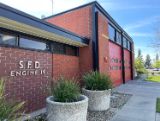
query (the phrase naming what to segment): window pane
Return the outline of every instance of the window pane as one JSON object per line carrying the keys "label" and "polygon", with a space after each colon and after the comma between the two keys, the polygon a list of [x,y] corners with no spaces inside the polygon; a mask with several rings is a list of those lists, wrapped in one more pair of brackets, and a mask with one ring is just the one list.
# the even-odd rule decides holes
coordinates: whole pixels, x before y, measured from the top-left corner
{"label": "window pane", "polygon": [[65,54],[65,48],[64,44],[58,43],[53,43],[52,46],[53,53],[60,54]]}
{"label": "window pane", "polygon": [[131,50],[131,44],[128,40],[128,49]]}
{"label": "window pane", "polygon": [[110,24],[109,26],[109,39],[113,41],[115,41],[115,30]]}
{"label": "window pane", "polygon": [[118,44],[121,44],[121,34],[118,32],[116,32],[116,40]]}
{"label": "window pane", "polygon": [[16,45],[17,41],[17,37],[15,36],[8,35],[4,34],[0,34],[0,44],[12,45]]}
{"label": "window pane", "polygon": [[20,38],[19,46],[21,47],[34,49],[45,50],[49,50],[49,45],[46,44],[46,43],[33,40],[24,38]]}
{"label": "window pane", "polygon": [[75,47],[70,46],[66,46],[66,54],[68,55],[77,56],[77,48]]}
{"label": "window pane", "polygon": [[128,42],[126,38],[124,36],[123,39],[123,46],[124,48],[128,48]]}

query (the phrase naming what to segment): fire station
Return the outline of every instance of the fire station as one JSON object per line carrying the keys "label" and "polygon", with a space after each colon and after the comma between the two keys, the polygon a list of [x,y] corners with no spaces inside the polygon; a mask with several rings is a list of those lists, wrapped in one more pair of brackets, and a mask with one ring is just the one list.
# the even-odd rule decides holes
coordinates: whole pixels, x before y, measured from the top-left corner
{"label": "fire station", "polygon": [[68,78],[74,78],[80,81],[83,74],[92,70],[97,70],[102,73],[110,75],[114,85],[117,86],[133,79],[134,73],[133,69],[134,53],[134,43],[132,39],[123,29],[101,6],[98,2],[92,2],[72,9],[43,19],[39,19],[30,15],[0,3],[0,77],[6,78],[6,86],[7,98],[26,102],[26,111],[31,112],[41,109],[45,107],[45,100],[49,93],[45,90],[50,84],[51,78],[56,78],[60,76]]}

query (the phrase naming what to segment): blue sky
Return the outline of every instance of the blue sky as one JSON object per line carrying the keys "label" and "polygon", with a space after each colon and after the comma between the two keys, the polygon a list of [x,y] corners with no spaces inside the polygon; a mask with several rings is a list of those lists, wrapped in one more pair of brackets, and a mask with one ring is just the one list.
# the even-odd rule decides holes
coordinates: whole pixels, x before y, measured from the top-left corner
{"label": "blue sky", "polygon": [[[106,10],[119,24],[123,28],[125,29],[128,34],[132,37],[135,43],[135,54],[139,48],[141,49],[144,56],[145,58],[146,54],[150,54],[153,59],[156,55],[156,51],[152,47],[151,49],[150,45],[155,39],[155,33],[158,26],[158,24],[160,28],[160,0],[97,0]],[[48,16],[52,14],[52,9],[51,0],[0,0],[0,2],[4,3],[18,9],[23,11],[40,18],[42,14],[43,15]],[[53,13],[55,14],[66,10],[92,1],[93,0],[53,0],[53,8],[54,6]]]}

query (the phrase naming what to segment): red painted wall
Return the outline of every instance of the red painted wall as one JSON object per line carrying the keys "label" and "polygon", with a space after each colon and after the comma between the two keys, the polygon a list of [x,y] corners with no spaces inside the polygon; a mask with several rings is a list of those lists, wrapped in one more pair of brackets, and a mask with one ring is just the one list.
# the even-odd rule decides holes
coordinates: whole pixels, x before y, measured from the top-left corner
{"label": "red painted wall", "polygon": [[130,51],[129,51],[125,49],[124,52],[124,57],[125,65],[124,63],[125,67],[125,80],[126,82],[130,80],[131,80],[131,62],[130,57],[131,59]]}
{"label": "red painted wall", "polygon": [[109,50],[110,66],[110,74],[112,79],[114,83],[114,86],[117,86],[123,83],[122,70],[122,59],[121,48],[120,46],[115,44],[111,42],[109,42]]}
{"label": "red painted wall", "polygon": [[53,24],[61,27],[75,33],[79,35],[87,38],[91,40],[90,41],[89,46],[85,47],[79,49],[79,53],[80,69],[81,75],[93,69],[92,54],[92,19],[92,8],[91,6],[88,6],[72,11],[56,16],[48,19],[46,21]]}

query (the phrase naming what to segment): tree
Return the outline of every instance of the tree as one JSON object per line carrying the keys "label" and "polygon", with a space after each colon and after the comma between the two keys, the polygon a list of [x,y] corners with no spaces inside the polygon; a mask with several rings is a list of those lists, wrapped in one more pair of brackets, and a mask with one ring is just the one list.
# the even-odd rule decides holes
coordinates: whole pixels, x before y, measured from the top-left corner
{"label": "tree", "polygon": [[140,48],[138,51],[138,55],[136,59],[135,60],[135,68],[138,74],[142,74],[146,72],[144,65],[143,58]]}
{"label": "tree", "polygon": [[156,61],[160,60],[159,59],[159,55],[157,53],[156,55]]}
{"label": "tree", "polygon": [[145,64],[145,68],[151,68],[151,59],[149,54],[147,54],[145,62],[144,66]]}
{"label": "tree", "polygon": [[141,59],[142,62],[143,60],[143,58],[141,50],[139,48],[138,52],[138,56],[136,57]]}
{"label": "tree", "polygon": [[160,69],[160,60],[156,61],[155,60],[155,64],[154,62],[153,67],[158,69],[159,67]]}

